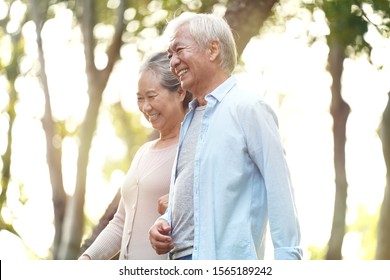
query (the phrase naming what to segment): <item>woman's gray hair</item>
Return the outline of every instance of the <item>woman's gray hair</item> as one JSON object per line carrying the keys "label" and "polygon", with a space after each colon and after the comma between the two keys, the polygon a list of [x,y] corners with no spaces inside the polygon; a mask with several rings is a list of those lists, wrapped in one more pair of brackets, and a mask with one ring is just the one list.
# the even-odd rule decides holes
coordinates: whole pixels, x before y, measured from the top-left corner
{"label": "woman's gray hair", "polygon": [[213,14],[206,14],[185,12],[168,22],[165,33],[169,36],[173,35],[176,30],[181,26],[188,24],[189,32],[199,47],[204,49],[208,48],[210,43],[215,40],[219,41],[221,50],[220,59],[220,65],[226,74],[231,74],[234,70],[237,63],[237,52],[236,45],[232,31],[230,27],[224,18]]}
{"label": "woman's gray hair", "polygon": [[[161,86],[165,88],[171,92],[177,92],[180,87],[180,82],[175,75],[171,72],[170,67],[170,63],[166,52],[159,52],[150,56],[140,67],[139,72],[140,73],[147,71],[151,71],[159,78],[159,82]],[[186,92],[186,96],[183,102],[183,107],[187,110],[189,102],[192,100],[192,95],[188,92]]]}

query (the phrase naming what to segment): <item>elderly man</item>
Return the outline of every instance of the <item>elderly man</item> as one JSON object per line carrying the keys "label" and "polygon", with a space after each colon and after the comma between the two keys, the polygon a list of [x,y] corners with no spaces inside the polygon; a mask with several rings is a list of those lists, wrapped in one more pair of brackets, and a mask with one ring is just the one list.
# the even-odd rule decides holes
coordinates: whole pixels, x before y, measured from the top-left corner
{"label": "elderly man", "polygon": [[167,30],[172,32],[168,52],[172,72],[179,78],[182,88],[192,93],[195,98],[182,124],[178,152],[172,173],[168,211],[149,229],[149,238],[153,247],[159,255],[170,252],[172,259],[264,259],[265,237],[268,222],[273,243],[275,259],[302,259],[302,251],[300,247],[300,231],[293,190],[285,157],[279,134],[276,116],[270,107],[257,95],[246,91],[239,87],[232,73],[236,65],[237,55],[234,39],[230,28],[224,19],[212,14],[183,14],[168,23]]}

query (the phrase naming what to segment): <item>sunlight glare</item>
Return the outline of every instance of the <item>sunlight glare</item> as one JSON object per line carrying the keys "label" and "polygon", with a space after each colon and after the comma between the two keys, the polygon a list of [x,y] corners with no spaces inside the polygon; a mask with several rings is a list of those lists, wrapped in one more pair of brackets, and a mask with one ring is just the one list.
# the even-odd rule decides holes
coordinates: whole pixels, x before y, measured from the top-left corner
{"label": "sunlight glare", "polygon": [[120,102],[124,109],[125,110],[131,112],[138,112],[138,107],[136,101],[136,94],[138,90],[138,70],[141,63],[139,55],[137,52],[137,46],[134,44],[125,44],[121,49],[120,54],[122,59],[116,63],[114,71],[110,77],[108,84],[103,96],[103,102],[108,105]]}
{"label": "sunlight glare", "polygon": [[4,0],[0,0],[0,21],[5,19],[8,13],[8,9],[9,9],[8,5]]}
{"label": "sunlight glare", "polygon": [[21,261],[25,260],[25,261],[29,260],[29,258],[24,246],[20,238],[19,238],[15,235],[5,230],[0,230],[0,259],[3,260],[10,260]]}
{"label": "sunlight glare", "polygon": [[27,7],[22,1],[16,0],[18,1],[13,1],[10,7],[9,14],[10,19],[7,25],[6,29],[9,34],[14,33],[19,29],[25,15],[25,14]]}
{"label": "sunlight glare", "polygon": [[[1,61],[1,65],[5,67],[6,66],[11,62],[12,55],[11,50],[10,52],[12,42],[11,41],[11,36],[7,36],[5,35],[0,38],[0,45]],[[1,99],[1,95],[0,97]]]}
{"label": "sunlight glare", "polygon": [[2,111],[6,109],[8,107],[9,103],[9,94],[7,94],[5,93],[9,91],[9,85],[5,75],[0,75],[0,92],[3,92],[3,94],[0,94],[0,111]]}
{"label": "sunlight glare", "polygon": [[356,232],[347,232],[344,237],[343,241],[342,250],[342,256],[344,260],[357,260],[361,259],[361,249],[362,237],[360,233]]}
{"label": "sunlight glare", "polygon": [[[46,203],[39,203],[43,198],[39,198],[37,199],[32,199],[23,206],[23,210],[18,215],[18,219],[15,220],[13,224],[15,228],[22,237],[26,245],[40,258],[46,258],[49,250],[52,245],[54,235],[53,216],[53,210],[50,198],[45,198]],[[37,214],[40,219],[35,219]]]}
{"label": "sunlight glare", "polygon": [[115,9],[120,5],[120,1],[118,0],[108,0],[107,3],[107,8],[115,10],[113,9]]}
{"label": "sunlight glare", "polygon": [[98,70],[102,70],[105,69],[108,63],[108,58],[107,54],[104,51],[100,50],[99,52],[99,47],[96,47],[94,59],[95,59],[94,61],[95,65]]}
{"label": "sunlight glare", "polygon": [[78,154],[78,143],[75,137],[65,137],[62,142],[62,165],[63,181],[65,192],[69,195],[73,195],[74,191],[76,179],[77,165],[76,165]]}
{"label": "sunlight glare", "polygon": [[43,116],[44,112],[44,107],[45,101],[43,93],[41,87],[40,87],[36,78],[31,76],[27,76],[23,77],[18,77],[15,82],[15,88],[19,95],[19,102],[14,106],[18,116],[22,116],[22,115],[35,117],[39,119]]}

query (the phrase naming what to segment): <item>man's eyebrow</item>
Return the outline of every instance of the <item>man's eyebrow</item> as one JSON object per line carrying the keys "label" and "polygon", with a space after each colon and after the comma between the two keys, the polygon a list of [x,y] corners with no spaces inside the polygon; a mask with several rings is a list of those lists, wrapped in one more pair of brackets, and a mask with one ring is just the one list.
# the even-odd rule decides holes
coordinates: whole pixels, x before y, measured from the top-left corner
{"label": "man's eyebrow", "polygon": [[178,44],[178,42],[174,42],[173,44],[169,45],[168,50],[168,52],[172,52],[172,50],[176,48]]}

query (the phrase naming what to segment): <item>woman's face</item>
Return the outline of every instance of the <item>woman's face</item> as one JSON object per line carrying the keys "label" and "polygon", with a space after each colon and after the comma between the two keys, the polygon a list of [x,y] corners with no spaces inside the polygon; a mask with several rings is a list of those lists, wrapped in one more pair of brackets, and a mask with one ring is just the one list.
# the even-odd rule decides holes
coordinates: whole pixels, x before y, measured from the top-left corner
{"label": "woman's face", "polygon": [[182,102],[184,97],[184,93],[175,92],[171,92],[167,89],[161,86],[159,77],[153,72],[148,70],[141,73],[139,78],[138,85],[137,101],[139,110],[143,113],[146,119],[150,122],[154,129],[158,130],[161,133],[168,133],[173,129],[181,122],[183,109],[182,106]]}

